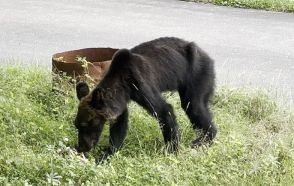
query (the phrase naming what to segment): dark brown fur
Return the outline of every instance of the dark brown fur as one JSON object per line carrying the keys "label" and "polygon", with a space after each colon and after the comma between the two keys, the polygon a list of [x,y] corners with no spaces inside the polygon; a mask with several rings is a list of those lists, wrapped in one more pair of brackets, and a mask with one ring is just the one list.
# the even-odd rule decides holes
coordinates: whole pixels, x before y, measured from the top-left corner
{"label": "dark brown fur", "polygon": [[[78,84],[77,89],[78,96],[81,100],[78,113],[75,124],[79,130],[79,145],[78,150],[84,152],[89,151],[98,141],[105,120],[114,120],[110,130],[110,147],[109,152],[113,153],[119,149],[122,145],[126,135],[128,126],[128,114],[127,103],[131,100],[135,101],[144,108],[158,120],[162,130],[164,140],[171,151],[176,151],[178,147],[179,136],[178,127],[172,106],[165,101],[161,94],[164,91],[178,91],[181,99],[181,105],[187,114],[195,130],[197,128],[203,130],[203,134],[192,143],[194,147],[210,141],[215,137],[217,131],[212,119],[208,106],[208,100],[213,94],[215,78],[214,72],[213,61],[207,54],[192,42],[188,42],[177,38],[160,38],[142,44],[130,49],[121,49],[115,53],[109,70],[104,78],[90,94],[89,89],[85,83]],[[81,127],[83,123],[84,128]]]}

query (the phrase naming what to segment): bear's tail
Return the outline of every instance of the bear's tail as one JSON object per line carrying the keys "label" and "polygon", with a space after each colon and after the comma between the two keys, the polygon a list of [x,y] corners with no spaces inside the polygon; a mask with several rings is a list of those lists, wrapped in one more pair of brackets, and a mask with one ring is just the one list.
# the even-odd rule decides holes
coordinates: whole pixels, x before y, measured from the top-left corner
{"label": "bear's tail", "polygon": [[199,59],[199,53],[198,48],[194,42],[191,42],[187,44],[186,47],[185,52],[186,50],[186,58],[188,62],[190,67],[193,67],[195,60],[197,60],[198,57]]}
{"label": "bear's tail", "polygon": [[208,72],[214,76],[214,60],[210,58],[210,56],[193,42],[191,42],[186,45],[186,57],[188,64],[189,69],[193,69],[194,72],[198,72],[203,71]]}

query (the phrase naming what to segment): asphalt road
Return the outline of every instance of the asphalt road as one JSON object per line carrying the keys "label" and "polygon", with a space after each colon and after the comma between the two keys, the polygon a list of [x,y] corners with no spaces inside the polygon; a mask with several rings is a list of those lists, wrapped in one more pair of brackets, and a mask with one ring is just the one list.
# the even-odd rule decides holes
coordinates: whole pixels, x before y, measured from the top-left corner
{"label": "asphalt road", "polygon": [[0,0],[0,64],[15,63],[36,63],[51,67],[51,55],[57,52],[88,47],[106,47],[129,48],[142,42],[163,36],[174,36],[194,41],[214,58],[216,63],[217,78],[220,83],[232,84],[237,86],[250,84],[260,87],[271,87],[278,92],[283,92],[289,99],[293,99],[294,84],[292,78],[294,74],[294,14],[279,13],[253,10],[246,10],[191,3],[174,0],[61,0],[45,1],[41,0]]}

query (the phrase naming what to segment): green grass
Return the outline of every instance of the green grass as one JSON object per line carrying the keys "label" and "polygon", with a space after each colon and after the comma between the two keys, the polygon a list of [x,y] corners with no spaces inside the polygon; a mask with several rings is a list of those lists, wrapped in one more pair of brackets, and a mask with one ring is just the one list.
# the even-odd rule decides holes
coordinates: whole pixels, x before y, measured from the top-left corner
{"label": "green grass", "polygon": [[217,5],[228,6],[236,7],[240,8],[244,8],[261,9],[274,11],[289,12],[294,12],[294,0],[192,0],[193,2],[197,2],[212,3]]}
{"label": "green grass", "polygon": [[[190,143],[195,137],[187,118],[180,108],[179,100],[177,94],[165,94],[166,98],[175,108],[182,135],[181,150],[177,156],[165,152],[163,141],[157,122],[142,109],[132,102],[129,106],[130,110],[130,128],[124,147],[106,163],[95,165],[94,156],[99,154],[100,148],[95,149],[87,160],[77,155],[70,148],[77,142],[77,133],[72,123],[78,103],[76,99],[73,86],[68,84],[62,84],[60,93],[52,92],[51,76],[50,72],[39,68],[22,69],[18,67],[0,67],[0,185],[103,185],[228,185],[294,185],[294,119],[293,112],[287,111],[281,108],[263,91],[251,92],[245,90],[228,88],[219,88],[212,102],[212,108],[219,131],[216,142],[211,146],[195,149],[189,148]],[[101,146],[107,146],[108,131],[106,129],[102,138]]]}

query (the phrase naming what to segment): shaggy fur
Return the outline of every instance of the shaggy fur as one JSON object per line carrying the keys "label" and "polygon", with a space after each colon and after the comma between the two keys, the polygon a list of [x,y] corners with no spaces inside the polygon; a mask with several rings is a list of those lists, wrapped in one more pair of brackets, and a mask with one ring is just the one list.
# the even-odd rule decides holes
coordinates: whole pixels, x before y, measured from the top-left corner
{"label": "shaggy fur", "polygon": [[121,49],[114,54],[110,68],[103,80],[90,93],[88,86],[84,83],[77,84],[77,96],[81,100],[75,124],[79,131],[79,142],[78,151],[87,152],[97,143],[102,130],[105,120],[112,120],[113,122],[110,128],[110,147],[109,152],[114,154],[122,145],[127,133],[128,123],[128,114],[127,103],[132,100],[138,103],[158,120],[161,128],[164,140],[172,152],[178,149],[179,136],[178,127],[173,109],[171,105],[167,103],[161,95],[162,91],[178,91],[180,96],[182,106],[190,120],[194,129],[200,129],[204,132],[201,136],[192,142],[192,146],[197,146],[203,143],[212,141],[216,134],[217,130],[213,122],[208,106],[208,102],[213,93],[215,79],[213,61],[207,54],[192,42],[188,42],[177,38],[160,38],[139,45],[131,49]]}

